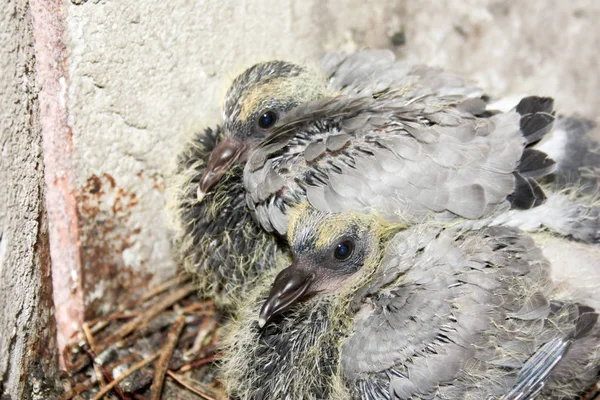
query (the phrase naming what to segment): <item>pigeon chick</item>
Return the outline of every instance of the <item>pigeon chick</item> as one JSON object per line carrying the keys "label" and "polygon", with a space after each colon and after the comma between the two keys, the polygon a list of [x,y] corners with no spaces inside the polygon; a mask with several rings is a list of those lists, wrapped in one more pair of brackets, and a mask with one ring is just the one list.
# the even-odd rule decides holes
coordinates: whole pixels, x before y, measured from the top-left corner
{"label": "pigeon chick", "polygon": [[[476,99],[482,95],[482,91],[456,75],[438,69],[409,65],[395,60],[393,54],[388,51],[365,50],[348,56],[332,53],[323,58],[320,69],[305,67],[282,61],[275,61],[257,64],[245,71],[234,80],[227,94],[223,108],[224,138],[213,150],[198,188],[201,197],[217,183],[222,176],[236,164],[244,164],[250,155],[266,138],[281,134],[281,127],[290,112],[302,105],[325,99],[360,99],[377,97],[395,88],[402,91],[400,97],[406,102],[429,96],[444,98],[448,96],[457,96],[464,100],[475,99],[476,104],[481,104]],[[299,112],[291,113],[295,119],[302,118],[308,122],[315,116]]]}
{"label": "pigeon chick", "polygon": [[302,204],[291,213],[288,239],[293,252],[293,264],[280,272],[271,288],[267,279],[245,303],[228,336],[224,372],[226,386],[232,397],[244,399],[359,399],[533,399],[540,393],[544,398],[569,399],[584,391],[596,379],[600,365],[600,328],[597,314],[591,307],[565,299],[559,300],[550,278],[550,266],[530,237],[513,228],[503,227],[469,228],[457,223],[445,226],[431,223],[405,228],[374,216],[348,212],[340,214],[324,213]]}
{"label": "pigeon chick", "polygon": [[220,306],[230,305],[232,300],[242,296],[253,281],[262,276],[261,272],[275,268],[277,260],[284,262],[288,259],[274,236],[266,233],[251,216],[246,207],[245,192],[242,181],[242,165],[233,166],[211,190],[203,195],[202,201],[198,199],[197,188],[208,161],[210,153],[223,138],[223,129],[219,127],[215,129],[207,129],[194,136],[180,155],[177,164],[176,180],[170,184],[170,205],[176,226],[176,246],[180,264],[196,278],[201,295],[212,299]]}
{"label": "pigeon chick", "polygon": [[[407,223],[419,222],[433,217],[442,220],[465,217],[474,219],[502,214],[509,209],[528,210],[543,204],[548,194],[540,185],[541,180],[553,174],[556,162],[534,146],[554,130],[553,99],[534,97],[524,98],[513,111],[504,113],[488,110],[480,90],[457,76],[437,69],[408,65],[395,59],[391,52],[366,50],[346,56],[331,54],[324,58],[320,71],[283,62],[259,63],[236,78],[227,96],[223,110],[226,137],[213,151],[199,186],[200,193],[206,193],[232,166],[246,163],[244,183],[248,193],[248,205],[264,229],[286,236],[288,207],[306,200],[322,211],[376,211],[391,221]],[[600,212],[591,206],[593,201],[574,202],[569,200],[568,219],[555,221],[562,209],[536,213],[534,221],[521,222],[523,213],[510,213],[511,224],[536,229],[546,228],[583,241],[598,241],[600,226],[593,218]],[[564,203],[565,196],[558,194],[559,199],[550,204]]]}
{"label": "pigeon chick", "polygon": [[233,82],[226,95],[223,111],[224,139],[214,150],[199,186],[200,193],[206,193],[228,169],[237,163],[243,163],[264,138],[272,134],[289,112],[298,106],[317,100],[341,95],[353,98],[375,96],[393,88],[402,88],[405,100],[427,95],[458,95],[468,98],[476,98],[482,95],[482,91],[458,76],[438,69],[410,65],[396,60],[392,52],[380,50],[364,50],[348,55],[330,53],[322,58],[320,68],[312,68],[281,61],[273,61],[256,64],[239,75]]}

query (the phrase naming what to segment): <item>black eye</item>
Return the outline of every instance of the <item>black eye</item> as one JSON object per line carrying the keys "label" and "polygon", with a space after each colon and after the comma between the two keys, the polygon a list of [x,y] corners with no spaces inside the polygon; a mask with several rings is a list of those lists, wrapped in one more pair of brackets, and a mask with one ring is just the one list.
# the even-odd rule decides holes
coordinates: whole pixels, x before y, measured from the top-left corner
{"label": "black eye", "polygon": [[263,113],[262,114],[258,120],[258,124],[260,128],[267,129],[271,127],[275,124],[277,120],[277,116],[275,112],[271,111],[267,111]]}
{"label": "black eye", "polygon": [[354,245],[352,241],[347,240],[337,244],[335,249],[334,252],[334,257],[339,260],[345,260],[349,258],[352,254],[354,247]]}

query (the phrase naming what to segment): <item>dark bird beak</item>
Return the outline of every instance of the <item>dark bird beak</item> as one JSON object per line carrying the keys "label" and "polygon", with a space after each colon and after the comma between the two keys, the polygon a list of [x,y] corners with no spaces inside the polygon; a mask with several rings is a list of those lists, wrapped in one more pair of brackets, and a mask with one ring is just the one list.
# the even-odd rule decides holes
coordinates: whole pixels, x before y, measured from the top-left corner
{"label": "dark bird beak", "polygon": [[306,295],[315,279],[315,274],[306,272],[296,267],[292,264],[291,266],[281,271],[276,278],[269,295],[262,307],[259,316],[259,327],[262,328],[274,316],[282,312],[298,302]]}
{"label": "dark bird beak", "polygon": [[201,178],[198,189],[198,199],[202,200],[204,194],[208,192],[237,161],[243,161],[246,153],[246,146],[243,142],[228,137],[220,142],[212,151],[209,157],[207,168]]}

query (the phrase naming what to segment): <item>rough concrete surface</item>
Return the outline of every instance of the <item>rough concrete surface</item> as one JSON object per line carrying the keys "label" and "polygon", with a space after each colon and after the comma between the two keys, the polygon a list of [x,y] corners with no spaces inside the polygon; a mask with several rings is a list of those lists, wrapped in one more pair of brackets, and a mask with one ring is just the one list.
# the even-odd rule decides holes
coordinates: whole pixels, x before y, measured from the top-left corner
{"label": "rough concrete surface", "polygon": [[47,220],[44,204],[44,182],[41,137],[38,115],[37,92],[34,75],[35,59],[34,55],[32,26],[28,1],[19,0],[0,3],[0,182],[2,186],[0,195],[0,398],[17,400],[34,398],[41,399],[54,399],[50,392],[57,376],[56,331],[52,314],[52,287]]}
{"label": "rough concrete surface", "polygon": [[[220,100],[231,77],[258,60],[280,58],[301,61],[310,60],[325,51],[337,49],[354,50],[363,46],[390,47],[411,60],[442,66],[476,79],[493,97],[514,93],[531,93],[555,96],[561,111],[597,118],[600,78],[597,74],[600,43],[600,3],[595,1],[491,1],[487,0],[449,1],[382,1],[374,2],[330,0],[288,1],[256,1],[188,0],[158,1],[90,1],[77,5],[66,3],[69,125],[73,135],[74,184],[77,196],[84,273],[83,282],[88,317],[111,308],[127,287],[134,291],[172,275],[175,270],[169,251],[169,235],[163,211],[165,203],[165,178],[181,145],[192,132],[218,121]],[[394,47],[391,37],[399,44],[403,32],[406,44]]]}
{"label": "rough concrete surface", "polygon": [[422,61],[448,68],[473,78],[492,94],[497,96],[513,94],[540,94],[556,97],[556,107],[563,113],[578,113],[596,120],[600,114],[596,106],[600,98],[600,54],[596,49],[600,48],[600,2],[592,0],[559,1],[509,1],[489,0],[445,1],[428,0],[418,2],[406,1],[404,10],[407,41],[404,54],[415,55]]}

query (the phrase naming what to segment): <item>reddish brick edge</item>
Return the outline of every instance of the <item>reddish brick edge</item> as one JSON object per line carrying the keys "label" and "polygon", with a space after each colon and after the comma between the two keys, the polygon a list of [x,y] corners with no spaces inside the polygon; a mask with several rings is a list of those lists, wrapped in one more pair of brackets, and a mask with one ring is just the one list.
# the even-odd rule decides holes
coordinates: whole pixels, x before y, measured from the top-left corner
{"label": "reddish brick edge", "polygon": [[53,290],[57,328],[57,338],[61,364],[63,365],[62,353],[68,341],[82,324],[84,311],[82,284],[82,268],[75,192],[73,188],[72,145],[72,133],[68,123],[67,99],[68,95],[68,76],[66,54],[64,42],[66,22],[66,11],[63,0],[31,0],[30,4],[33,21],[36,61],[36,77],[40,91],[38,97],[40,112],[40,122],[42,133],[45,180],[47,187],[46,204],[48,215]]}

